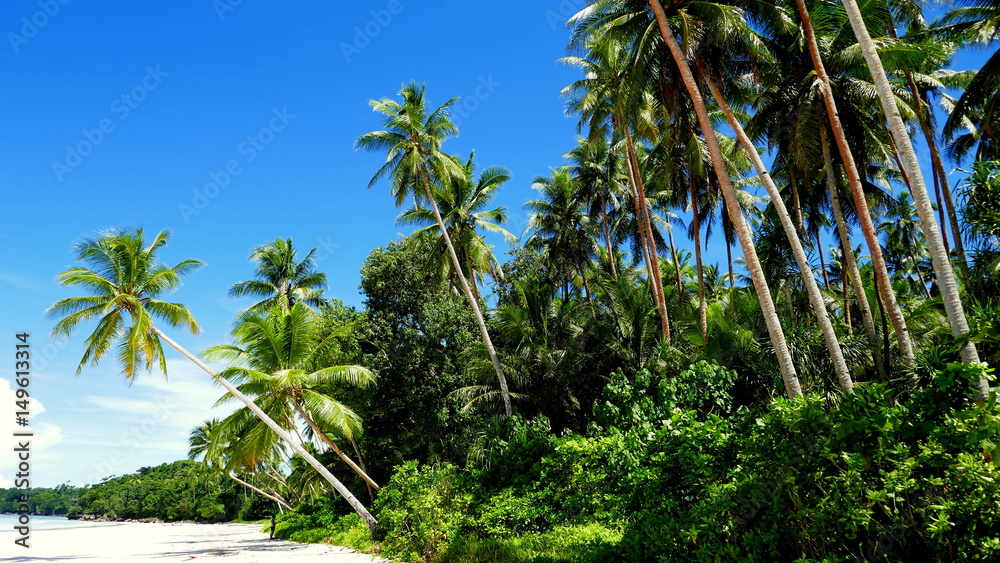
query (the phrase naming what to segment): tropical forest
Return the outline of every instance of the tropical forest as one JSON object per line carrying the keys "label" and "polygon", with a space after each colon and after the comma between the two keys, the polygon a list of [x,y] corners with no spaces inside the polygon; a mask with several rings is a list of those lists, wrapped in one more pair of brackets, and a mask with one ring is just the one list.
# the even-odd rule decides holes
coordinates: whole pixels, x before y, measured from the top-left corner
{"label": "tropical forest", "polygon": [[[406,562],[1000,561],[1000,413],[994,381],[1000,342],[1000,1],[960,0],[948,5],[911,0],[601,0],[578,3],[561,63],[579,72],[561,93],[579,136],[551,149],[552,168],[520,180],[486,154],[449,153],[456,99],[418,80],[370,97],[371,127],[356,133],[354,149],[385,157],[366,187],[396,202],[402,236],[370,251],[360,273],[361,307],[328,297],[315,251],[288,238],[244,242],[250,258],[244,280],[233,279],[227,296],[251,304],[234,319],[228,342],[188,351],[174,337],[199,331],[198,312],[179,303],[198,286],[197,245],[165,230],[113,227],[74,242],[75,263],[57,276],[68,295],[48,309],[55,336],[86,335],[79,366],[114,363],[124,378],[167,371],[167,357],[185,357],[218,383],[220,413],[190,431],[190,458],[86,487],[53,490],[41,511],[105,518],[267,521],[276,514],[275,536],[301,542],[326,542]],[[493,201],[512,182],[531,183],[533,198],[515,211]],[[980,69],[954,68],[955,55],[971,48],[988,53]],[[166,243],[192,257],[175,264],[160,261]],[[525,232],[509,231],[512,210],[528,216]]]}

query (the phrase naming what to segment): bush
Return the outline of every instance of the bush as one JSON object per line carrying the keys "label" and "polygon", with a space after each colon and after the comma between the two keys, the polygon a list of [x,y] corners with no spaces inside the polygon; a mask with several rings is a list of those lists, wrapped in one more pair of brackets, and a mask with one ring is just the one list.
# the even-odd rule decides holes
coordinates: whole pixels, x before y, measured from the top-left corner
{"label": "bush", "polygon": [[386,553],[410,561],[431,562],[451,544],[468,521],[468,514],[472,496],[463,492],[457,468],[449,464],[419,468],[417,462],[412,461],[398,467],[396,472],[380,493],[374,507],[380,526],[384,533],[383,547]]}

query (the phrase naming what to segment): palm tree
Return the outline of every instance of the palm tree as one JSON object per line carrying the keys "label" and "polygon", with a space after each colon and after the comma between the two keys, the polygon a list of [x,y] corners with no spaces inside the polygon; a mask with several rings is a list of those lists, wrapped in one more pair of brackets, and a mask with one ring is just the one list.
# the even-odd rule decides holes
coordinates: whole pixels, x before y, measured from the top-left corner
{"label": "palm tree", "polygon": [[172,267],[156,262],[156,252],[168,242],[168,231],[161,231],[146,247],[142,229],[131,230],[112,230],[82,240],[74,246],[75,259],[88,265],[71,267],[57,276],[61,286],[82,287],[90,295],[60,299],[47,310],[48,315],[59,318],[52,331],[54,336],[69,337],[82,322],[97,319],[97,326],[85,341],[86,349],[77,370],[78,375],[85,364],[97,365],[113,345],[117,347],[119,363],[126,378],[131,380],[141,371],[157,367],[166,375],[166,364],[161,341],[171,346],[211,376],[254,414],[329,482],[350,504],[374,533],[377,521],[332,473],[290,437],[287,432],[245,395],[192,354],[168,337],[154,325],[154,318],[173,326],[181,326],[195,333],[200,329],[189,310],[181,304],[162,302],[158,297],[179,287],[182,276],[202,267],[202,261],[186,260]]}
{"label": "palm tree", "polygon": [[[490,167],[475,175],[474,152],[464,164],[462,176],[452,179],[437,190],[436,200],[463,267],[462,273],[470,283],[473,294],[478,302],[482,302],[478,285],[488,272],[497,277],[502,274],[499,262],[480,233],[480,229],[502,234],[509,243],[517,238],[501,226],[507,219],[506,207],[487,209],[497,192],[510,178],[510,171],[501,167]],[[405,211],[396,219],[400,225],[427,225],[415,232],[413,236],[429,236],[433,241],[431,256],[438,261],[436,269],[442,273],[442,279],[450,280],[453,287],[457,287],[457,281],[442,237],[432,210],[415,203],[413,207]]]}
{"label": "palm tree", "polygon": [[210,469],[224,474],[238,483],[256,492],[278,504],[281,510],[294,508],[283,498],[280,493],[268,487],[266,491],[242,479],[238,476],[234,466],[239,466],[234,461],[232,442],[222,436],[222,428],[217,418],[206,421],[192,431],[189,437],[189,446],[188,459],[195,460],[201,458],[203,463]]}
{"label": "palm tree", "polygon": [[894,294],[881,251],[874,223],[862,190],[862,178],[847,138],[838,110],[838,105],[834,97],[830,79],[820,53],[818,40],[814,31],[809,13],[804,0],[795,0],[802,23],[804,35],[817,76],[822,88],[823,100],[833,135],[844,165],[854,200],[856,211],[870,254],[876,277],[876,288],[884,304],[888,309],[894,326],[902,360],[908,366],[914,365],[914,354],[910,337],[902,311]]}
{"label": "palm tree", "polygon": [[[320,439],[376,491],[380,488],[358,465],[345,454],[327,434],[334,433],[351,440],[361,433],[360,419],[354,411],[329,395],[329,389],[337,385],[368,386],[375,380],[374,374],[366,368],[354,365],[332,366],[316,366],[316,356],[324,350],[325,343],[341,335],[343,330],[333,332],[322,342],[317,343],[317,315],[301,303],[297,303],[287,310],[277,305],[267,314],[245,312],[232,332],[236,345],[220,345],[207,350],[204,355],[210,359],[230,362],[231,366],[221,372],[220,376],[239,383],[237,389],[268,407],[269,416],[283,422],[288,429],[294,429],[294,414],[298,414],[309,426],[314,435]],[[232,398],[227,394],[219,402],[224,402]]]}
{"label": "palm tree", "polygon": [[441,144],[447,138],[457,134],[457,130],[449,115],[449,107],[458,98],[454,98],[431,112],[425,97],[425,87],[412,82],[403,86],[399,94],[402,101],[386,98],[369,102],[373,110],[383,115],[385,129],[364,134],[356,140],[356,149],[387,152],[386,163],[376,172],[369,184],[369,189],[383,177],[391,177],[393,194],[398,206],[410,195],[417,200],[425,200],[430,206],[445,243],[460,285],[472,308],[486,348],[498,379],[506,413],[510,417],[512,410],[506,378],[489,334],[479,304],[462,272],[461,263],[442,217],[432,190],[432,181],[444,183],[462,175],[461,166],[452,158],[441,151]]}
{"label": "palm tree", "polygon": [[[855,0],[842,0],[849,19],[875,83],[888,125],[900,157],[903,170],[909,180],[911,191],[920,218],[922,230],[930,253],[938,286],[953,335],[961,338],[970,331],[960,296],[952,265],[943,243],[939,226],[935,219],[933,209],[916,156],[889,80],[862,16],[860,8]],[[961,348],[962,360],[967,363],[979,362],[979,357],[974,344],[970,339]],[[979,381],[979,390],[983,398],[988,394],[989,384],[984,378]]]}
{"label": "palm tree", "polygon": [[571,283],[575,274],[579,276],[588,300],[592,299],[585,266],[597,252],[597,245],[594,236],[594,227],[587,212],[587,203],[580,195],[580,188],[567,166],[552,170],[552,176],[536,176],[532,187],[540,192],[542,199],[529,201],[524,206],[533,212],[528,221],[527,230],[532,232],[524,246],[541,250],[547,261],[565,290]]}
{"label": "palm tree", "polygon": [[316,271],[315,249],[311,250],[301,261],[297,261],[297,256],[291,239],[278,238],[267,244],[256,247],[251,251],[249,259],[256,262],[255,279],[236,283],[229,289],[229,296],[234,298],[253,297],[262,299],[246,310],[258,312],[270,310],[276,303],[286,309],[291,308],[296,302],[301,301],[314,308],[319,308],[324,302],[322,292],[327,283],[325,274]]}
{"label": "palm tree", "polygon": [[678,67],[684,85],[692,101],[697,117],[697,121],[705,140],[716,176],[721,188],[729,215],[742,248],[745,262],[752,278],[760,303],[773,347],[775,351],[787,395],[791,398],[802,396],[801,388],[774,303],[754,247],[750,229],[742,212],[726,166],[724,157],[706,104],[684,52],[674,36],[662,4],[657,0],[648,0],[661,35]]}
{"label": "palm tree", "polygon": [[[959,158],[976,146],[976,160],[994,160],[1000,158],[1000,100],[995,94],[1000,87],[1000,49],[982,65],[959,99],[945,125],[945,135],[952,138],[952,153]],[[945,35],[948,39],[963,39],[971,43],[985,46],[995,43],[1000,37],[1000,0],[964,0],[957,3],[962,5],[949,13],[942,21],[945,25],[938,28],[937,34]],[[958,136],[960,129],[970,129],[969,134]]]}

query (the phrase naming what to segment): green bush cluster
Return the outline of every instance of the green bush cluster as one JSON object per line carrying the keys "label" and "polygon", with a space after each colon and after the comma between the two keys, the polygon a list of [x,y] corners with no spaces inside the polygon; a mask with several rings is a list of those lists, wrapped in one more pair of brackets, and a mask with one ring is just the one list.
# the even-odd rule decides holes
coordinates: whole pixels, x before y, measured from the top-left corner
{"label": "green bush cluster", "polygon": [[[405,561],[473,562],[836,561],[987,561],[1000,559],[1000,488],[995,460],[1000,460],[1000,414],[993,395],[986,403],[976,403],[975,382],[990,371],[983,365],[953,364],[933,374],[906,397],[880,384],[859,384],[854,395],[810,395],[801,400],[775,399],[763,413],[733,406],[734,373],[709,362],[697,362],[674,378],[658,378],[642,371],[633,378],[613,373],[588,434],[553,435],[544,419],[506,419],[476,447],[472,461],[464,469],[447,463],[420,466],[414,461],[400,466],[375,503],[384,553]],[[366,535],[361,519],[312,522],[356,534]]]}

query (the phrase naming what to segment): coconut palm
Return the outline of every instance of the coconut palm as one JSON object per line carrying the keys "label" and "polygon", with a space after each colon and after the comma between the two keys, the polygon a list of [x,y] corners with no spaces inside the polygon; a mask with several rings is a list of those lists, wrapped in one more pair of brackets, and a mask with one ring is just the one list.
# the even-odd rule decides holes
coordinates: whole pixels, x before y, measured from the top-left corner
{"label": "coconut palm", "polygon": [[[510,178],[510,171],[501,167],[489,167],[476,174],[473,152],[464,164],[462,176],[452,179],[436,190],[436,199],[443,219],[447,225],[450,236],[462,263],[462,273],[469,282],[473,293],[478,302],[482,302],[478,285],[488,272],[496,276],[503,274],[499,263],[488,244],[480,233],[480,229],[503,235],[509,243],[517,238],[501,226],[507,219],[506,207],[487,209],[497,192]],[[442,237],[432,210],[415,203],[413,207],[405,211],[396,219],[400,225],[426,225],[414,232],[414,236],[427,236],[433,240],[431,255],[437,262],[435,267],[441,274],[442,278],[450,281],[453,287],[457,287],[457,280]]]}
{"label": "coconut palm", "polygon": [[574,277],[578,275],[589,301],[592,297],[587,279],[586,265],[597,252],[595,229],[587,210],[588,202],[581,197],[579,184],[575,180],[567,166],[552,170],[551,176],[536,176],[532,187],[540,193],[541,199],[528,201],[524,207],[532,212],[526,229],[532,233],[525,243],[526,247],[540,250],[566,292]]}
{"label": "coconut palm", "polygon": [[[295,414],[299,415],[308,425],[314,436],[321,440],[375,490],[380,488],[366,473],[338,447],[328,434],[353,439],[361,433],[360,419],[355,412],[328,394],[336,385],[368,386],[374,381],[375,375],[366,368],[354,365],[336,366],[317,366],[315,359],[324,349],[325,342],[317,342],[317,315],[301,303],[297,303],[287,310],[277,304],[267,315],[249,311],[241,315],[232,333],[236,344],[216,346],[206,351],[204,357],[231,363],[219,376],[238,383],[237,389],[261,404],[267,405],[269,415],[290,430],[295,428]],[[328,341],[340,335],[342,330],[327,336]],[[230,394],[219,400],[223,403],[233,399]]]}
{"label": "coconut palm", "polygon": [[179,287],[183,276],[199,268],[203,264],[196,260],[185,260],[172,267],[156,262],[156,254],[167,242],[170,233],[162,231],[146,246],[142,228],[133,230],[110,230],[78,242],[74,248],[75,259],[87,266],[72,266],[58,276],[61,286],[83,288],[89,295],[59,300],[46,311],[48,315],[59,318],[52,331],[55,336],[68,337],[84,322],[96,319],[98,324],[85,341],[86,348],[77,373],[88,363],[96,366],[113,346],[117,348],[118,360],[125,378],[134,379],[140,371],[156,368],[166,375],[166,364],[161,342],[165,342],[206,372],[243,404],[319,473],[343,496],[374,533],[377,521],[346,487],[249,398],[192,354],[164,334],[154,323],[154,318],[174,327],[182,327],[196,333],[200,328],[188,309],[180,304],[161,301],[158,297]]}
{"label": "coconut palm", "polygon": [[[652,12],[647,11],[645,2],[631,0],[612,3],[598,2],[582,12],[576,19],[581,34],[604,28],[613,30],[639,41],[647,41],[650,34],[658,30],[679,72],[680,80],[689,96],[697,118],[697,124],[704,138],[712,166],[721,189],[759,299],[788,397],[801,396],[801,388],[773,300],[757,259],[750,230],[738,202],[708,108],[688,61],[688,56],[681,47],[662,4],[657,0],[649,0],[648,5]],[[686,47],[691,48],[691,34],[712,26],[699,26],[688,10],[692,9],[706,17],[721,17],[711,25],[731,25],[725,20],[739,17],[737,12],[714,3],[690,2],[671,3],[671,15],[678,15],[684,22],[676,28],[684,35]]]}
{"label": "coconut palm", "polygon": [[257,263],[255,270],[255,279],[236,283],[229,289],[229,296],[234,298],[253,297],[262,299],[247,309],[254,312],[267,311],[277,304],[286,309],[290,308],[299,301],[317,309],[325,303],[321,293],[327,284],[325,273],[316,272],[315,249],[311,250],[302,260],[297,260],[297,255],[291,239],[278,238],[267,244],[256,247],[251,251],[249,259]]}
{"label": "coconut palm", "polygon": [[[891,85],[873,41],[864,22],[860,8],[855,0],[842,0],[853,30],[875,83],[887,122],[899,155],[903,171],[908,179],[920,219],[922,229],[931,257],[938,286],[953,335],[960,338],[969,333],[969,327],[962,303],[952,264],[943,244],[939,226],[935,220],[933,207],[923,180],[923,176],[904,121]],[[974,344],[970,339],[961,348],[962,360],[967,363],[979,362],[979,358]],[[979,383],[979,391],[984,398],[989,390],[988,382],[982,378]]]}
{"label": "coconut palm", "polygon": [[369,189],[382,178],[389,177],[392,181],[391,190],[398,206],[409,196],[429,204],[443,238],[461,288],[472,308],[488,354],[498,379],[506,413],[511,416],[512,410],[506,378],[489,334],[478,302],[462,272],[461,263],[437,204],[432,188],[432,182],[446,183],[463,174],[459,163],[441,150],[442,141],[457,134],[457,128],[450,119],[449,108],[457,98],[452,99],[432,111],[425,97],[425,87],[412,82],[403,86],[399,94],[401,101],[388,98],[370,101],[373,110],[383,115],[385,129],[364,134],[357,139],[355,147],[361,150],[387,152],[386,162],[375,174],[369,184]]}
{"label": "coconut palm", "polygon": [[266,485],[262,488],[240,478],[236,470],[240,468],[238,463],[234,463],[234,452],[233,441],[225,439],[218,418],[206,421],[192,431],[189,437],[189,447],[188,458],[194,461],[200,459],[210,469],[221,473],[248,488],[277,503],[281,511],[294,509],[279,492]]}

